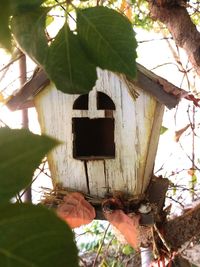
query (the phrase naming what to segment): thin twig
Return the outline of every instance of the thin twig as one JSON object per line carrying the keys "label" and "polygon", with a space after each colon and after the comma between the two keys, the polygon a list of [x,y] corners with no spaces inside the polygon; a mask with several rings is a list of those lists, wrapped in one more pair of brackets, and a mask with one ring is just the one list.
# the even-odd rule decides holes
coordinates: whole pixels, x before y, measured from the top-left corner
{"label": "thin twig", "polygon": [[176,66],[179,71],[180,71],[180,70],[177,65],[178,64],[176,64],[173,62],[165,62],[167,63],[163,63],[155,66],[156,67],[151,68],[151,71],[161,67],[163,67],[167,65],[172,65]]}
{"label": "thin twig", "polygon": [[109,242],[108,243],[105,251],[104,258],[106,258],[107,257],[109,248],[112,242],[115,237],[113,236]]}
{"label": "thin twig", "polygon": [[80,257],[79,258],[82,263],[84,267],[87,267],[87,265],[84,260]]}
{"label": "thin twig", "polygon": [[4,124],[1,126],[0,124],[0,127],[6,127],[11,128],[1,119],[0,118],[0,123]]}
{"label": "thin twig", "polygon": [[183,208],[184,208],[184,205],[180,202],[172,197],[166,196],[166,198],[167,198],[178,204]]}
{"label": "thin twig", "polygon": [[110,226],[110,224],[109,224],[106,229],[103,236],[102,241],[98,249],[94,262],[92,266],[93,267],[95,267],[97,261],[103,246],[106,235]]}
{"label": "thin twig", "polygon": [[38,167],[37,169],[41,171],[35,176],[24,190],[20,195],[20,198],[22,198],[24,194],[25,194],[27,190],[36,180],[43,172],[44,174],[44,169],[46,162],[45,160],[42,164],[43,165],[41,169]]}
{"label": "thin twig", "polygon": [[173,40],[173,38],[171,37],[165,37],[161,38],[155,39],[157,38],[153,39],[151,39],[138,41],[138,43],[144,43],[148,42],[157,41],[169,40]]}
{"label": "thin twig", "polygon": [[154,226],[153,226],[158,235],[162,242],[165,247],[167,248],[168,252],[172,253],[171,252],[171,248],[170,247],[165,240],[163,236],[157,227],[155,223]]}
{"label": "thin twig", "polygon": [[[68,12],[64,6],[60,3],[59,2],[58,0],[55,0],[58,4],[67,14],[73,21],[74,19],[74,22],[76,22],[75,18]],[[75,10],[77,8],[71,3],[70,3]]]}
{"label": "thin twig", "polygon": [[23,56],[21,54],[19,55],[15,58],[9,61],[9,63],[4,66],[4,67],[0,69],[0,73],[1,72],[5,70],[10,67],[13,63],[16,63],[14,62],[18,60]]}
{"label": "thin twig", "polygon": [[19,193],[17,194],[16,195],[16,199],[18,203],[23,203],[23,202]]}
{"label": "thin twig", "polygon": [[[180,141],[179,140],[179,144],[181,148],[189,160],[192,162],[192,158],[186,153]],[[199,169],[195,163],[194,166],[195,169],[200,171],[200,167]]]}

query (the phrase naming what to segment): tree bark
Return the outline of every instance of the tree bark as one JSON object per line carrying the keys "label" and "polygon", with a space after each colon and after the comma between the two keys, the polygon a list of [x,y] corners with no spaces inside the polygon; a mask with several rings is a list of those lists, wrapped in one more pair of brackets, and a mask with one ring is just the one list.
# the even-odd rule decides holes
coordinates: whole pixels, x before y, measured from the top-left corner
{"label": "tree bark", "polygon": [[[25,54],[22,53],[24,52],[20,52],[22,55],[19,60],[19,65],[20,79],[20,84],[22,87],[25,83],[27,79],[27,71],[26,58]],[[28,109],[23,109],[22,112],[22,128],[28,129],[29,127]],[[31,186],[27,188],[24,194],[24,202],[32,202],[32,191]]]}
{"label": "tree bark", "polygon": [[197,205],[197,206],[181,216],[178,217],[165,223],[164,227],[163,228],[164,237],[167,243],[172,249],[176,251],[177,250],[186,242],[191,240],[195,237],[199,237],[200,235],[199,222],[200,224],[200,204]]}
{"label": "tree bark", "polygon": [[167,27],[173,38],[177,46],[183,48],[187,54],[190,61],[199,76],[200,76],[200,34],[195,26],[192,21],[188,13],[186,8],[187,4],[185,0],[147,0],[149,3],[149,8],[151,17],[155,20],[162,22]]}

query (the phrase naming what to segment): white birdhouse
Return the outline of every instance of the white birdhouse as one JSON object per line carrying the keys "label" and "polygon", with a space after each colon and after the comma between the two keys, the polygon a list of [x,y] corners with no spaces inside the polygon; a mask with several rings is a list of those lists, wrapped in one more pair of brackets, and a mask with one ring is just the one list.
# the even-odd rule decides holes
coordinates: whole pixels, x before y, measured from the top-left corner
{"label": "white birdhouse", "polygon": [[43,71],[39,72],[36,76],[23,86],[19,92],[9,101],[8,106],[13,110],[25,107],[34,101],[42,132],[59,140],[63,143],[48,154],[49,167],[54,185],[60,184],[64,187],[99,197],[103,197],[107,194],[117,190],[133,195],[138,195],[144,192],[148,185],[152,175],[164,109],[164,105],[172,108],[177,104],[182,91],[163,79],[148,71],[143,67],[138,65],[137,81],[129,81],[125,76],[98,69],[98,79],[95,86],[87,95],[71,95],[62,93],[55,88],[54,84],[49,81]]}

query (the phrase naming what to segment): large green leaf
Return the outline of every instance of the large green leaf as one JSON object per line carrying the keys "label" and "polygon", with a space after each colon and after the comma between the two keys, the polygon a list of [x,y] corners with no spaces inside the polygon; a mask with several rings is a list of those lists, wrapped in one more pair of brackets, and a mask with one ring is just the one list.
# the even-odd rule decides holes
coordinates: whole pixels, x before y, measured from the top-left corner
{"label": "large green leaf", "polygon": [[77,94],[86,93],[90,91],[95,84],[97,78],[96,71],[96,67],[89,61],[84,52],[82,48],[76,35],[71,32],[67,24],[65,24],[59,32],[52,44],[51,44],[48,55],[48,59],[46,63],[45,68],[50,78],[55,84],[58,90],[60,90],[66,93],[70,93]]}
{"label": "large green leaf", "polygon": [[0,203],[8,201],[12,197],[17,193],[28,185],[31,181],[34,172],[47,152],[55,146],[58,142],[46,136],[42,136],[36,135],[24,129],[18,130],[19,129],[12,130],[8,128],[1,128],[0,131]]}
{"label": "large green leaf", "polygon": [[40,206],[36,206],[25,204],[7,204],[9,205],[0,206],[0,252],[0,266],[5,267],[78,267],[77,256],[77,251],[73,239],[73,235],[69,227],[52,212]]}
{"label": "large green leaf", "polygon": [[126,17],[115,11],[111,9],[104,7],[93,7],[77,11],[77,29],[79,38],[88,55],[93,61],[95,64],[103,69],[108,69],[112,71],[117,72],[123,73],[133,78],[135,77],[136,73],[136,65],[135,61],[136,57],[136,47],[137,45],[134,32],[132,26],[130,22]]}
{"label": "large green leaf", "polygon": [[32,11],[19,13],[15,14],[11,21],[11,29],[14,35],[14,36],[22,50],[26,52],[30,57],[38,63],[42,65],[46,60],[47,55],[48,51],[48,42],[45,34],[46,18],[47,12],[50,10],[47,8],[40,7]]}
{"label": "large green leaf", "polygon": [[11,7],[11,11],[12,15],[21,14],[24,12],[30,11],[34,11],[32,10],[41,6],[40,5],[46,0],[30,0],[32,1],[28,0],[10,0]]}
{"label": "large green leaf", "polygon": [[[0,46],[7,49],[7,50],[11,51],[11,46],[12,48],[11,42],[12,38],[11,37],[11,33],[9,25],[10,23],[10,16],[12,15],[16,15],[18,14],[22,21],[22,25],[21,23],[20,26],[27,26],[26,24],[27,20],[26,22],[27,16],[24,21],[23,18],[24,12],[31,11],[33,14],[33,9],[37,8],[45,1],[43,0],[1,0],[0,7]],[[15,25],[16,27],[19,25]]]}
{"label": "large green leaf", "polygon": [[10,4],[9,0],[1,0],[0,7],[0,46],[9,50],[10,52],[11,50],[11,33],[9,27],[10,8]]}

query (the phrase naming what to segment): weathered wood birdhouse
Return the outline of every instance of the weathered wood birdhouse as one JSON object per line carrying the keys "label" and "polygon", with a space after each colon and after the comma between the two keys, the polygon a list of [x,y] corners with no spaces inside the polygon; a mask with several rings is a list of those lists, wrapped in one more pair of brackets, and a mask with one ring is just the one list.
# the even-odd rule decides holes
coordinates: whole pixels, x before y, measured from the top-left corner
{"label": "weathered wood birdhouse", "polygon": [[169,108],[174,107],[179,101],[182,91],[163,79],[148,71],[143,67],[138,65],[137,81],[129,81],[124,75],[120,75],[107,71],[98,70],[98,79],[92,91],[84,95],[70,95],[62,93],[55,88],[54,84],[49,81],[43,71],[38,72],[9,102],[8,106],[13,110],[29,106],[34,103],[37,111],[42,133],[52,136],[63,142],[48,155],[48,160],[53,182],[55,186],[59,184],[70,190],[77,191],[98,198],[104,198],[109,194],[119,191],[134,197],[140,195],[145,192],[151,180],[165,104]]}
{"label": "weathered wood birdhouse", "polygon": [[52,136],[63,142],[62,144],[52,151],[48,156],[48,160],[51,173],[54,184],[60,183],[65,187],[91,194],[91,195],[104,197],[106,193],[118,190],[135,195],[141,194],[147,187],[152,174],[163,115],[164,105],[172,108],[177,104],[181,91],[171,84],[147,70],[138,64],[138,73],[136,81],[128,81],[124,75],[118,75],[108,71],[98,70],[98,79],[94,88],[89,94],[81,95],[73,95],[65,94],[57,90],[53,84],[49,82],[44,72],[40,72],[34,78],[24,85],[22,89],[9,101],[8,106],[13,110],[22,108],[33,100],[37,111],[42,133]]}

